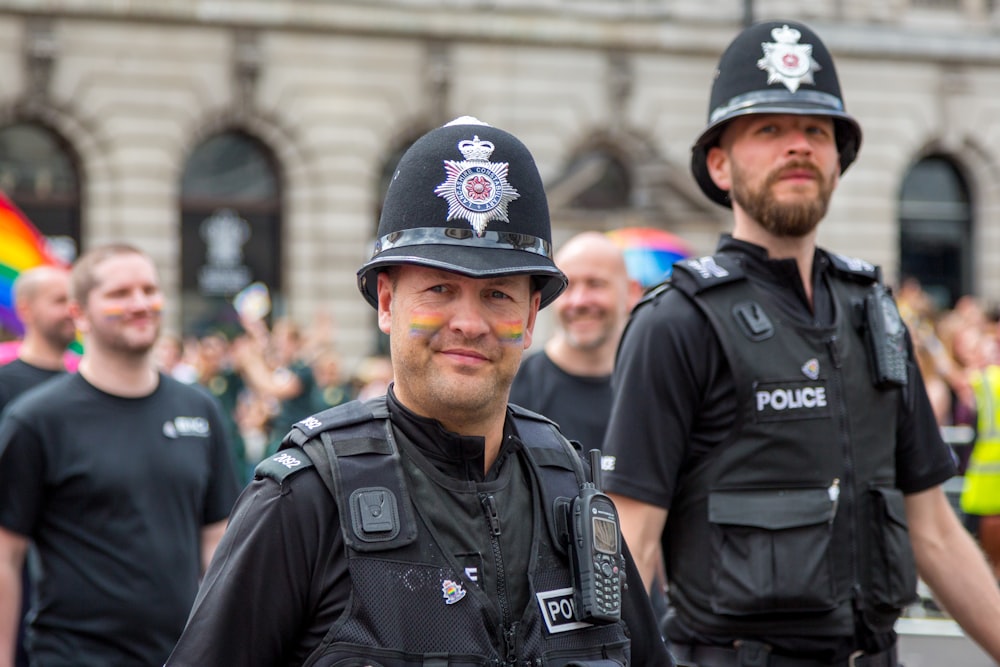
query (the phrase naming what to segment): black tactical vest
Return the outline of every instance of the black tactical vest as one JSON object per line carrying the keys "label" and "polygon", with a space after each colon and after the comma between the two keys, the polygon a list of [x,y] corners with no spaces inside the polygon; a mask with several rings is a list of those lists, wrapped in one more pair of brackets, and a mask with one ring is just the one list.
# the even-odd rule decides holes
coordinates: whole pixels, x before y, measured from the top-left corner
{"label": "black tactical vest", "polygon": [[903,390],[876,388],[869,366],[859,306],[878,278],[875,267],[832,255],[831,288],[836,307],[833,326],[816,327],[789,320],[767,293],[747,280],[736,258],[720,254],[676,264],[671,285],[689,297],[706,315],[717,334],[733,373],[739,409],[731,436],[695,466],[675,494],[668,518],[667,541],[671,601],[695,631],[728,635],[770,635],[853,636],[855,608],[873,631],[889,630],[902,608],[916,597],[916,572],[908,537],[902,494],[895,487],[896,419]]}
{"label": "black tactical vest", "polygon": [[576,622],[572,606],[572,584],[556,508],[558,499],[576,497],[585,478],[579,455],[546,418],[512,406],[517,431],[523,443],[534,486],[535,532],[529,576],[531,602],[513,627],[504,628],[483,590],[467,578],[452,556],[436,542],[429,512],[448,512],[448,508],[422,506],[420,489],[408,485],[383,396],[365,403],[351,402],[298,422],[279,453],[262,463],[256,474],[282,478],[294,470],[315,466],[337,501],[353,587],[351,602],[305,665],[320,667],[523,667],[553,666],[614,667],[629,664],[629,644],[624,623],[597,625]]}

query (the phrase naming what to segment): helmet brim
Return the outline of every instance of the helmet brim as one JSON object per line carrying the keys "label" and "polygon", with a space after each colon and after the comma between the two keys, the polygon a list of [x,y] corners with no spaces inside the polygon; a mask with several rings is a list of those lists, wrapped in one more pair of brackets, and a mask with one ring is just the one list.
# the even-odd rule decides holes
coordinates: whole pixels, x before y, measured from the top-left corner
{"label": "helmet brim", "polygon": [[377,291],[377,273],[393,265],[416,265],[443,270],[478,279],[516,275],[530,275],[541,292],[540,307],[544,308],[563,292],[567,285],[567,278],[550,258],[521,250],[505,250],[493,248],[425,244],[417,246],[402,246],[384,250],[358,270],[358,287],[365,298],[373,307],[378,308]]}

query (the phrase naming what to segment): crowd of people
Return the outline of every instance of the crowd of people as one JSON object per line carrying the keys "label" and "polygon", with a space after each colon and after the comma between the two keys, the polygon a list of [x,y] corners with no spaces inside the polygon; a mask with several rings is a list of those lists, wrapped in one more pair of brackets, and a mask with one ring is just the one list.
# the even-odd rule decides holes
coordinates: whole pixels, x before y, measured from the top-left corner
{"label": "crowd of people", "polygon": [[[517,137],[466,115],[425,134],[403,154],[384,201],[374,253],[357,272],[357,289],[374,310],[392,354],[363,360],[347,375],[327,319],[303,329],[292,321],[244,317],[240,336],[162,337],[159,275],[149,254],[123,243],[92,248],[66,274],[23,274],[16,286],[30,330],[14,370],[23,390],[0,417],[0,667],[13,663],[20,604],[32,586],[27,647],[34,667],[90,665],[377,665],[381,667],[487,665],[578,667],[900,667],[895,624],[922,580],[972,640],[1000,661],[1000,598],[996,522],[1000,520],[1000,324],[972,297],[941,313],[914,280],[902,281],[893,300],[877,266],[818,247],[817,232],[835,188],[861,148],[861,127],[845,110],[832,56],[811,28],[791,20],[748,26],[722,54],[711,89],[708,123],[692,145],[691,173],[707,199],[731,210],[734,225],[712,255],[678,261],[669,280],[640,296],[616,247],[600,234],[584,232],[553,253],[547,200],[533,156]],[[553,304],[559,330],[529,359],[538,312]],[[70,319],[85,338],[77,373],[61,372]],[[967,531],[942,488],[960,471],[965,474],[961,508],[979,521]],[[942,437],[942,427],[967,425],[975,437],[960,461]]]}
{"label": "crowd of people", "polygon": [[156,362],[163,372],[183,382],[203,385],[218,399],[223,409],[241,483],[249,482],[257,463],[274,453],[294,422],[310,415],[355,399],[383,392],[392,378],[392,369],[387,356],[373,355],[353,361],[343,359],[335,344],[327,318],[320,318],[304,327],[286,317],[280,317],[269,327],[265,320],[245,321],[244,333],[232,338],[218,331],[201,336],[180,336],[168,333],[161,336],[155,351]]}

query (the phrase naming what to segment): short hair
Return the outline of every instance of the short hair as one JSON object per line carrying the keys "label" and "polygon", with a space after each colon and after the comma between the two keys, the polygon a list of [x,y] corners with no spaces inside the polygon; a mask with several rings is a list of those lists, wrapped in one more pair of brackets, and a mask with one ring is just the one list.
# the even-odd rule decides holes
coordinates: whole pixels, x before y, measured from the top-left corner
{"label": "short hair", "polygon": [[96,267],[112,257],[124,255],[138,255],[151,260],[150,256],[144,251],[135,246],[125,243],[111,243],[98,246],[82,254],[73,265],[71,273],[71,297],[84,306],[91,292],[97,285],[97,279],[95,275]]}
{"label": "short hair", "polygon": [[26,270],[17,275],[12,285],[13,302],[15,306],[31,302],[45,283],[54,276],[67,273],[66,269],[60,266],[40,265]]}

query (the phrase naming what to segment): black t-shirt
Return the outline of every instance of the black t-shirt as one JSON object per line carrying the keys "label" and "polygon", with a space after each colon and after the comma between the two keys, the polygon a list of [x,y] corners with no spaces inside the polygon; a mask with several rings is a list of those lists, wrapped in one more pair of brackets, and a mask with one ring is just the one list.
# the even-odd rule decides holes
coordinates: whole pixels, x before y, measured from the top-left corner
{"label": "black t-shirt", "polygon": [[40,566],[31,644],[34,662],[44,665],[157,665],[163,662],[180,633],[197,590],[201,566],[200,529],[227,517],[239,490],[216,401],[202,389],[180,383],[161,373],[156,391],[143,398],[124,398],[103,393],[75,373],[54,379],[14,401],[0,422],[0,526],[33,540]]}
{"label": "black t-shirt", "polygon": [[[677,290],[669,289],[635,311],[621,342],[613,378],[614,400],[603,453],[614,458],[614,470],[603,472],[604,489],[668,510],[686,472],[729,435],[738,409],[734,379],[715,331],[699,308]],[[896,486],[905,493],[915,493],[940,484],[955,474],[954,457],[941,439],[920,375],[911,373],[907,396],[897,417]],[[816,252],[812,285],[814,309],[810,310],[794,260],[769,260],[763,248],[724,236],[719,249],[741,255],[743,269],[754,284],[768,292],[788,316],[807,324],[830,324],[833,319],[832,296],[828,286],[830,260],[822,249]],[[797,645],[821,653],[840,640],[802,638]],[[798,641],[785,638],[778,644]]]}
{"label": "black t-shirt", "polygon": [[579,376],[568,373],[559,367],[543,351],[527,357],[523,360],[511,388],[510,402],[543,415],[556,422],[566,437],[581,443],[585,450],[601,447],[607,426],[612,401],[611,376]]}
{"label": "black t-shirt", "polygon": [[[223,664],[273,666],[300,666],[345,609],[352,593],[337,507],[315,469],[310,468],[291,475],[280,485],[271,478],[256,479],[246,488],[237,503],[230,524],[200,590],[184,632],[167,664],[180,667]],[[518,444],[507,437],[495,464],[484,476],[482,439],[458,436],[443,429],[437,422],[417,417],[398,404],[389,392],[390,414],[403,457],[438,485],[442,501],[452,509],[432,513],[436,516],[435,530],[460,563],[476,568],[477,583],[488,591],[496,591],[497,579],[488,562],[494,557],[488,552],[478,559],[473,553],[488,548],[475,543],[485,531],[477,494],[481,491],[498,494],[522,494],[524,486]],[[527,601],[527,572],[531,522],[515,510],[531,500],[524,498],[499,499],[502,547],[512,608],[523,609]],[[641,586],[633,583],[626,596],[624,613],[631,630],[634,665],[670,664]],[[638,582],[638,575],[629,559],[630,582]]]}
{"label": "black t-shirt", "polygon": [[[4,408],[17,397],[47,380],[57,377],[65,372],[61,370],[51,370],[37,367],[18,358],[0,367],[0,415],[2,415]],[[22,581],[22,594],[21,625],[19,629],[17,652],[15,658],[15,664],[19,667],[26,667],[29,663],[25,646],[25,633],[31,596],[31,581],[28,568],[26,564],[23,570]]]}
{"label": "black t-shirt", "polygon": [[65,371],[44,369],[25,362],[18,358],[0,367],[0,412],[16,397],[47,380],[62,374]]}

